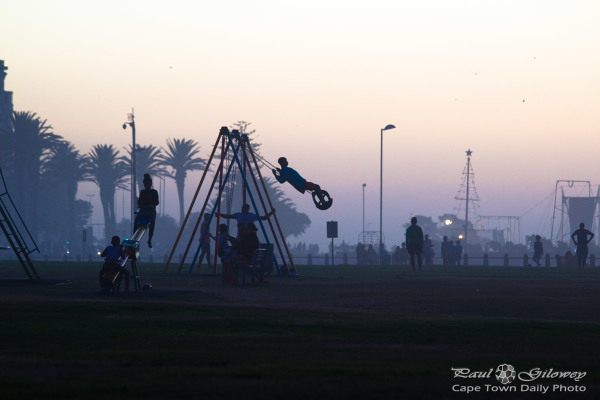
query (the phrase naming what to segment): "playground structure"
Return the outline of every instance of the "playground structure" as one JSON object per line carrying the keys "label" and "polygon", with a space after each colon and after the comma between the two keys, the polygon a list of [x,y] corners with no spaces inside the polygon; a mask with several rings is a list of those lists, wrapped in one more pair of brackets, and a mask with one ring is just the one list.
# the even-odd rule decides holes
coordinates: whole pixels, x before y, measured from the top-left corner
{"label": "playground structure", "polygon": [[[584,180],[557,180],[555,185],[551,233],[551,240],[558,242],[570,242],[570,236],[578,227],[582,221],[589,230],[597,229],[596,219],[599,219],[597,215],[597,208],[600,198],[600,185],[595,197],[592,194],[592,189],[590,181]],[[565,188],[570,189],[576,189],[578,186],[580,189],[576,196],[572,194],[565,196]],[[556,216],[557,211],[560,212],[557,230],[555,232]],[[560,207],[557,204],[559,187],[561,192]],[[582,189],[587,192],[587,196],[581,196]],[[568,226],[566,226],[565,217],[568,219]]]}
{"label": "playground structure", "polygon": [[0,170],[1,183],[0,200],[0,226],[8,242],[10,249],[12,249],[19,262],[30,280],[40,279],[32,261],[29,256],[32,252],[39,250],[36,243],[24,222],[9,194],[1,168]]}
{"label": "playground structure", "polygon": [[138,227],[133,235],[131,239],[124,239],[121,244],[123,248],[123,256],[121,260],[119,260],[119,265],[123,267],[129,259],[131,262],[132,274],[135,291],[141,291],[141,285],[137,265],[137,259],[139,255],[139,245],[141,240],[148,228],[148,221],[142,221],[147,223]]}
{"label": "playground structure", "polygon": [[[379,243],[380,238],[380,234],[379,231],[362,231],[358,236],[358,242],[367,245],[371,244],[372,245],[377,248],[380,248]],[[382,243],[385,243],[385,235],[381,234],[382,239]]]}
{"label": "playground structure", "polygon": [[[139,293],[142,289],[137,266],[137,259],[139,256],[139,245],[142,238],[148,229],[150,221],[146,216],[146,212],[143,211],[139,213],[139,218],[137,222],[137,228],[131,238],[125,238],[120,245],[122,248],[122,255],[115,265],[119,267],[124,267],[128,260],[131,262],[132,275],[133,275],[134,290]],[[120,282],[122,277],[120,270],[112,275],[112,285],[108,288],[108,292],[114,292],[119,290]]]}
{"label": "playground structure", "polygon": [[479,216],[479,224],[478,232],[481,238],[488,236],[487,238],[501,243],[509,242],[516,243],[521,243],[521,216]]}
{"label": "playground structure", "polygon": [[[204,214],[209,204],[213,191],[217,185],[217,196],[212,205],[212,209],[208,212],[210,216],[205,229],[201,233],[197,248],[189,268],[189,274],[193,271],[194,266],[201,248],[201,244],[209,233],[211,220],[216,216],[216,224],[214,236],[218,237],[218,228],[220,224],[222,200],[226,188],[232,186],[232,170],[235,165],[240,173],[243,182],[243,203],[247,204],[247,198],[250,198],[251,208],[256,214],[260,216],[257,199],[260,203],[261,207],[265,214],[275,210],[273,206],[257,162],[257,157],[253,150],[247,135],[235,130],[231,131],[226,127],[222,127],[215,143],[200,181],[190,204],[164,268],[163,272],[167,272],[200,191],[204,183],[218,148],[221,147],[220,160],[195,224],[178,267],[179,274],[188,255]],[[297,272],[287,245],[276,214],[273,211],[272,218],[267,219],[269,230],[282,263],[280,266],[277,257],[274,253],[272,258],[279,276],[296,276]],[[269,236],[262,220],[259,217],[258,222],[267,245],[270,244]],[[216,274],[218,244],[215,240],[215,249],[213,258],[214,274]],[[248,175],[253,182],[254,190],[250,187]],[[227,168],[225,166],[229,156],[232,160]]]}

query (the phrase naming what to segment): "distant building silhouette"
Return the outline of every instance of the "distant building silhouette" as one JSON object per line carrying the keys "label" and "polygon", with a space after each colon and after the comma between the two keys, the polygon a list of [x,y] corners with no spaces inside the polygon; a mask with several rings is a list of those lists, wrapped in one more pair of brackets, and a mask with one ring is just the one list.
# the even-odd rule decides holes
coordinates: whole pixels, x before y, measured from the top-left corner
{"label": "distant building silhouette", "polygon": [[11,92],[5,91],[5,78],[7,74],[6,72],[8,68],[4,64],[4,60],[0,60],[0,129],[7,129],[12,131],[12,126],[11,117],[13,113],[13,93]]}

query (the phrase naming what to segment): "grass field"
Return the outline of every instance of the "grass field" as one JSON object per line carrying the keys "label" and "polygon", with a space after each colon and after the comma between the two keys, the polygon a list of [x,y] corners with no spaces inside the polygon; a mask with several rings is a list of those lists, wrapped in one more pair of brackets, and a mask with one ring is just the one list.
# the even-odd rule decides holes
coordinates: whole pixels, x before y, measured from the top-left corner
{"label": "grass field", "polygon": [[[291,278],[270,277],[265,284],[242,287],[225,287],[205,270],[192,274],[162,273],[163,264],[140,265],[142,284],[150,282],[154,290],[108,297],[99,295],[97,276],[100,263],[37,263],[36,267],[43,281],[33,285],[3,279],[0,288],[0,381],[2,399],[103,399],[107,398],[190,399],[268,398],[297,399],[529,398],[536,394],[487,392],[470,394],[452,392],[453,385],[501,386],[495,378],[467,379],[454,378],[452,366],[485,372],[503,363],[512,364],[518,372],[537,368],[556,371],[586,371],[586,376],[578,382],[567,379],[537,379],[532,384],[585,386],[586,392],[547,392],[542,398],[600,398],[600,364],[598,357],[600,338],[600,269],[489,267],[427,267],[421,272],[412,272],[405,267],[297,266],[301,277]],[[0,278],[24,278],[24,274],[16,263],[0,261]],[[50,285],[50,280],[71,280],[68,284]]]}

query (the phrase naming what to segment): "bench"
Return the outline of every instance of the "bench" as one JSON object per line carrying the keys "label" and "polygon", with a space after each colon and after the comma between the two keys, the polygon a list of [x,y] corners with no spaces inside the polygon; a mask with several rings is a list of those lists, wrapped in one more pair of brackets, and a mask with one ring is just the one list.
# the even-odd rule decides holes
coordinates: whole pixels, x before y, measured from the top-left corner
{"label": "bench", "polygon": [[246,275],[250,275],[253,285],[258,279],[258,282],[262,282],[273,272],[274,266],[274,262],[273,258],[274,250],[273,244],[260,244],[258,249],[255,250],[252,260],[252,263],[247,265],[234,265],[233,268],[242,279],[241,285],[246,285]]}

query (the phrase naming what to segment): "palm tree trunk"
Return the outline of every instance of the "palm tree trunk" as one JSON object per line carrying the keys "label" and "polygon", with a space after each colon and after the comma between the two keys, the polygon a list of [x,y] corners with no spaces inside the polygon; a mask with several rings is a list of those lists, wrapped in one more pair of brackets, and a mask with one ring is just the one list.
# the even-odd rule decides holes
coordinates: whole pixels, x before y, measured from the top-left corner
{"label": "palm tree trunk", "polygon": [[66,192],[68,208],[67,213],[68,211],[68,223],[67,234],[70,240],[74,240],[76,236],[76,217],[75,202],[77,187],[76,181],[73,189],[73,181],[66,184],[68,188]]}
{"label": "palm tree trunk", "polygon": [[104,223],[105,231],[105,243],[109,243],[113,233],[113,229],[111,225],[111,217],[110,204],[108,196],[101,190],[100,194],[100,198],[103,210]]}
{"label": "palm tree trunk", "polygon": [[180,215],[180,221],[179,219],[180,224],[183,224],[184,216],[184,187],[185,177],[181,178],[182,177],[177,177],[176,182],[179,203]]}
{"label": "palm tree trunk", "polygon": [[110,215],[111,235],[115,235],[116,223],[115,209],[114,196],[114,191],[111,196],[109,198],[109,204],[108,204]]}

